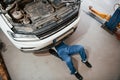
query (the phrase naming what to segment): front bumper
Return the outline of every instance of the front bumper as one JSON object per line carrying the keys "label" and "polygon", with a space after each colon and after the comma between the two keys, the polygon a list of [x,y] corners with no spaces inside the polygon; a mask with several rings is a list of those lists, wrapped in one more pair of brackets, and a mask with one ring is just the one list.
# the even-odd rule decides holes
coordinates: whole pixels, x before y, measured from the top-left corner
{"label": "front bumper", "polygon": [[[1,19],[0,25],[3,27],[1,28],[6,35],[15,46],[22,51],[27,52],[45,51],[53,46],[56,46],[53,44],[53,40],[57,39],[57,43],[58,42],[64,39],[65,39],[75,31],[75,29],[77,26],[80,19],[80,16],[78,16],[78,18],[73,22],[69,25],[63,29],[52,35],[46,38],[41,40],[35,41],[21,42],[23,41],[19,42],[21,41],[16,41],[9,35],[7,31],[13,32],[12,31],[8,26],[11,26],[8,21],[4,17],[0,16],[1,17],[3,18],[0,18],[0,21]],[[71,31],[69,30],[74,29]]]}
{"label": "front bumper", "polygon": [[[62,36],[58,37],[56,43],[53,42],[53,43],[49,44],[48,46],[45,47],[37,50],[30,50],[30,49],[32,49],[32,47],[31,48],[23,48],[23,47],[21,49],[22,52],[45,52],[48,51],[50,48],[54,47],[55,45],[68,38],[69,37],[74,33],[77,27],[73,28],[67,32],[63,34]],[[56,40],[55,38],[53,41]],[[63,35],[65,35],[64,37]],[[34,48],[34,47],[33,47]],[[29,50],[28,50],[29,49]]]}
{"label": "front bumper", "polygon": [[31,42],[19,42],[16,44],[15,44],[21,51],[26,52],[42,52],[46,51],[52,47],[56,45],[52,43],[54,42],[53,41],[56,39],[57,39],[56,43],[60,42],[60,41],[64,40],[70,36],[73,32],[75,32],[76,29],[80,18],[79,16],[75,21],[62,30],[47,38],[39,41]]}

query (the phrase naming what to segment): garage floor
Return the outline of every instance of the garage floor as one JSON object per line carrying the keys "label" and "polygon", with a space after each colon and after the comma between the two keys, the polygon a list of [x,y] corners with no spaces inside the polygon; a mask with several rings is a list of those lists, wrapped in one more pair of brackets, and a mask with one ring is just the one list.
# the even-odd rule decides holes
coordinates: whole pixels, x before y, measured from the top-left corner
{"label": "garage floor", "polygon": [[[115,36],[110,34],[100,27],[102,25],[101,24],[91,17],[85,13],[84,14],[83,10],[88,11],[88,6],[91,5],[97,9],[101,11],[106,12],[110,14],[112,14],[114,11],[113,7],[115,3],[120,2],[120,0],[84,0],[82,1],[81,12],[81,19],[78,27],[76,32],[68,39],[66,41],[67,43],[72,44],[81,44],[87,49],[88,55],[88,59],[91,63],[93,67],[91,69],[87,68],[83,63],[82,65],[79,55],[77,55],[73,56],[73,63],[74,61],[76,67],[84,78],[84,80],[120,80],[120,41],[117,40]],[[48,53],[44,54],[40,54],[24,53],[18,50],[8,39],[3,33],[4,32],[0,31],[0,39],[1,39],[6,43],[7,51],[3,52],[3,55],[9,72],[12,79],[13,80],[77,80],[74,76],[69,74],[70,73],[67,67],[64,62],[57,58],[53,56]]]}

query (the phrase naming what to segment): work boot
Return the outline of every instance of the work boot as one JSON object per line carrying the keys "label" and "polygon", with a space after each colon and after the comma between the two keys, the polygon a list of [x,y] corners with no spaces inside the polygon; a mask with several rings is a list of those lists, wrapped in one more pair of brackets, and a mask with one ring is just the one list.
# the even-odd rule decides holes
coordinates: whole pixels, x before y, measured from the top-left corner
{"label": "work boot", "polygon": [[83,78],[78,72],[74,72],[76,73],[74,74],[78,80],[83,80]]}
{"label": "work boot", "polygon": [[83,62],[85,61],[82,61],[87,67],[92,68],[92,65],[87,61]]}

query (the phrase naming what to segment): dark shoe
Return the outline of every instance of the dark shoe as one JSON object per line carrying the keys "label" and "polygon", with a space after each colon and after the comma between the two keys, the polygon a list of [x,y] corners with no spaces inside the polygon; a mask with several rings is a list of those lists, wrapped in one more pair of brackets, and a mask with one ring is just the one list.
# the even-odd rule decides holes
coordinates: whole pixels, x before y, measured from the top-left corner
{"label": "dark shoe", "polygon": [[83,62],[87,67],[92,68],[92,65],[87,61],[85,62]]}
{"label": "dark shoe", "polygon": [[78,80],[83,80],[83,77],[77,72],[74,74]]}

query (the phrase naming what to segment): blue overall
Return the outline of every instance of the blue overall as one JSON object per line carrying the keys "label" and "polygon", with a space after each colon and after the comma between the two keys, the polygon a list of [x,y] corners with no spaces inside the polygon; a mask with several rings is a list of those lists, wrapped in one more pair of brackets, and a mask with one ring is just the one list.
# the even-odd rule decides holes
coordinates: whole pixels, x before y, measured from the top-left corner
{"label": "blue overall", "polygon": [[119,22],[120,24],[120,7],[118,8],[117,9],[112,16],[109,21],[105,23],[106,26],[109,30],[114,32],[116,30],[116,26],[117,26]]}
{"label": "blue overall", "polygon": [[76,70],[73,65],[71,57],[71,55],[78,53],[79,53],[82,59],[82,61],[86,61],[86,54],[84,49],[83,46],[79,45],[74,45],[70,46],[66,44],[63,42],[62,42],[58,45],[54,47],[56,48],[58,55],[63,59],[61,60],[65,61],[71,72],[71,74],[73,74],[77,71]]}

